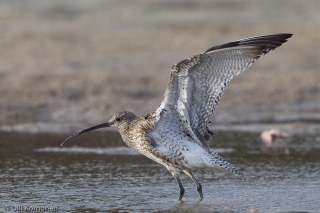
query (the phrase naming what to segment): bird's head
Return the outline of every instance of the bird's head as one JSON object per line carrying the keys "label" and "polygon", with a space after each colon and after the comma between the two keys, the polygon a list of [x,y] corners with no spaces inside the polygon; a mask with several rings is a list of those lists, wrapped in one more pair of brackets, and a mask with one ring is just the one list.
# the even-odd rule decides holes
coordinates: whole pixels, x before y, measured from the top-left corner
{"label": "bird's head", "polygon": [[65,140],[61,145],[62,146],[67,142],[73,138],[87,132],[98,129],[103,128],[110,127],[114,127],[119,129],[120,130],[126,128],[131,121],[132,121],[137,117],[131,112],[125,111],[123,112],[119,112],[113,115],[111,119],[107,122],[94,126],[84,129],[72,135]]}
{"label": "bird's head", "polygon": [[113,127],[118,128],[118,129],[123,127],[124,126],[125,126],[136,118],[136,116],[131,112],[125,111],[123,112],[119,112],[113,115],[111,119],[108,121],[109,125]]}

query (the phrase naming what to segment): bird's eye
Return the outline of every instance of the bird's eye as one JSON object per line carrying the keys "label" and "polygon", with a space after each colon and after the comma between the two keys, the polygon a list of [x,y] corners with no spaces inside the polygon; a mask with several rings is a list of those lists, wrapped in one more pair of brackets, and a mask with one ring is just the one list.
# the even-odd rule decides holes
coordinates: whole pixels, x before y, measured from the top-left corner
{"label": "bird's eye", "polygon": [[116,118],[116,121],[120,121],[120,118]]}

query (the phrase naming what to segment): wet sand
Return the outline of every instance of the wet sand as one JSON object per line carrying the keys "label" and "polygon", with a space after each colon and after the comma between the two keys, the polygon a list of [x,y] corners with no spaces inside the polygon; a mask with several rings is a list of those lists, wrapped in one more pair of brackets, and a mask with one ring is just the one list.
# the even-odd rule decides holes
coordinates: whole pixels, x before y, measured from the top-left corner
{"label": "wet sand", "polygon": [[[315,131],[305,128],[298,132],[319,133],[320,93],[319,51],[320,7],[318,1],[244,1],[240,3],[234,0],[222,1],[156,1],[136,1],[133,5],[120,1],[51,1],[47,0],[34,2],[13,0],[2,2],[0,6],[0,28],[1,32],[0,47],[3,51],[0,52],[0,115],[1,129],[5,131],[74,131],[86,126],[103,122],[109,119],[112,114],[121,110],[130,110],[141,116],[155,109],[161,101],[169,76],[170,69],[173,64],[215,45],[255,35],[286,32],[295,34],[288,43],[263,58],[231,82],[222,99],[214,117],[214,122],[220,126],[246,124],[268,123],[272,125],[278,123],[289,125],[300,123],[305,126],[316,125]],[[295,129],[290,128],[290,132],[295,133]]]}

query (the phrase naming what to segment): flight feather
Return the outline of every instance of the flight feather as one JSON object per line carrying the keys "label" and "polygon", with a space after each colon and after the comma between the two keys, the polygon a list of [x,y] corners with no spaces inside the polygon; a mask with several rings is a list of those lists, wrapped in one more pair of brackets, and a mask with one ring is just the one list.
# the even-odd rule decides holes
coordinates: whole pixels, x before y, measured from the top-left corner
{"label": "flight feather", "polygon": [[155,129],[160,130],[164,127],[164,122],[169,116],[171,121],[178,122],[183,124],[183,128],[179,128],[179,131],[188,135],[198,144],[209,150],[206,141],[210,140],[210,132],[207,126],[216,108],[225,89],[234,76],[240,73],[260,58],[283,44],[293,34],[276,34],[272,35],[266,35],[247,38],[228,43],[213,47],[199,54],[182,61],[172,67],[170,79],[162,102],[154,114]]}

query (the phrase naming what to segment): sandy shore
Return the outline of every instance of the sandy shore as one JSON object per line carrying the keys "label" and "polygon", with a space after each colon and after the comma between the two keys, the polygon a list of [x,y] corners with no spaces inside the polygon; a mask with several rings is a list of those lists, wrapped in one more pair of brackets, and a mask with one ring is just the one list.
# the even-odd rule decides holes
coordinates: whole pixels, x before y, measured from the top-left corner
{"label": "sandy shore", "polygon": [[[286,32],[295,34],[288,43],[263,58],[231,82],[222,99],[213,120],[219,126],[263,123],[292,125],[296,123],[315,124],[320,121],[320,65],[319,54],[320,4],[316,1],[245,1],[239,2],[235,0],[219,1],[199,1],[195,3],[191,1],[135,1],[134,5],[121,1],[22,1],[12,0],[3,2],[0,6],[0,28],[1,32],[0,47],[0,121],[2,130],[14,130],[18,126],[24,126],[21,131],[28,131],[37,124],[46,131],[65,130],[73,130],[79,127],[104,122],[114,113],[121,110],[130,110],[140,116],[154,110],[161,101],[169,76],[170,69],[173,64],[213,46],[242,38],[263,34]],[[316,127],[315,134],[320,132]]]}

